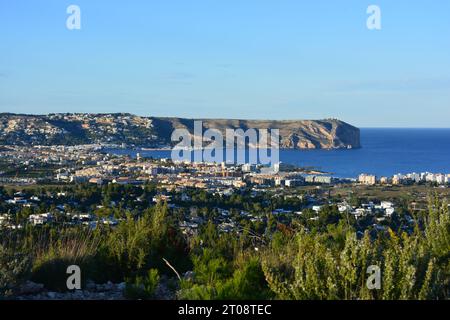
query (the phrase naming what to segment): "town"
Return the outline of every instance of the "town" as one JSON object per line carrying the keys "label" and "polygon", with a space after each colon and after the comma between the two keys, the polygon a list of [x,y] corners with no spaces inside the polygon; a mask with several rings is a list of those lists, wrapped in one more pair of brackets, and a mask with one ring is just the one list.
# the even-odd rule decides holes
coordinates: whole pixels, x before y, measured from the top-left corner
{"label": "town", "polygon": [[[361,188],[370,186],[387,188],[421,186],[438,188],[448,197],[450,174],[417,173],[403,174],[378,178],[374,175],[362,174],[357,178],[337,178],[309,169],[298,168],[280,163],[276,172],[268,174],[262,170],[262,166],[249,164],[237,165],[222,163],[202,163],[174,161],[167,159],[149,159],[141,157],[138,152],[136,158],[104,152],[104,146],[94,145],[75,146],[36,146],[30,147],[4,146],[0,156],[0,181],[3,185],[0,190],[0,228],[23,228],[25,223],[34,226],[58,223],[69,225],[83,224],[94,228],[99,224],[115,226],[125,217],[114,213],[113,209],[119,207],[129,210],[142,210],[159,202],[165,202],[172,211],[178,213],[180,230],[187,236],[196,234],[201,225],[212,219],[221,232],[242,232],[244,226],[264,234],[269,218],[288,225],[295,219],[318,220],[322,208],[333,206],[341,213],[349,214],[358,224],[361,235],[367,228],[377,231],[385,230],[395,212],[403,221],[403,228],[407,231],[414,221],[411,211],[422,210],[426,205],[427,192],[422,194],[422,204],[417,199],[406,204],[401,197],[368,196],[362,192],[358,193]],[[77,185],[98,192],[97,202],[79,199]],[[113,188],[116,194],[112,198],[104,192]],[[233,205],[231,199],[242,199]],[[206,216],[202,210],[210,211]],[[205,200],[199,201],[199,194]]]}

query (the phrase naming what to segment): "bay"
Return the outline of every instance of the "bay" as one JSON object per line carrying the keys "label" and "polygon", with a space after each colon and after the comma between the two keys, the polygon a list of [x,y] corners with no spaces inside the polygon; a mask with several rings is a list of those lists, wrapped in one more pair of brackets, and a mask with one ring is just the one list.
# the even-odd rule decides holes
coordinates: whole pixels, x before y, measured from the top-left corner
{"label": "bay", "polygon": [[[427,172],[449,174],[450,170],[450,129],[420,129],[388,128],[361,128],[361,149],[317,150],[302,150],[288,149],[280,150],[280,160],[284,163],[305,167],[312,167],[316,169],[332,173],[335,177],[355,178],[361,173],[374,174],[378,176],[391,176],[398,173]],[[165,158],[170,158],[171,150],[143,150],[121,149],[108,149],[107,152],[118,154],[127,154],[135,157],[138,151],[142,157]]]}

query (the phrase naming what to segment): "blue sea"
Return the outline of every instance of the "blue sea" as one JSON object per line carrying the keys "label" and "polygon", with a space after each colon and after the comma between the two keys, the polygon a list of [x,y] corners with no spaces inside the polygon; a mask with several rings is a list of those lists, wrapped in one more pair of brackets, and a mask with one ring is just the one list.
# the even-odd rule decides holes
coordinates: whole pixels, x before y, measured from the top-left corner
{"label": "blue sea", "polygon": [[[320,170],[332,173],[335,177],[355,178],[361,173],[374,174],[378,176],[391,176],[398,173],[427,172],[450,174],[450,129],[412,129],[362,128],[361,133],[361,140],[362,148],[358,149],[342,150],[280,150],[280,160],[285,163],[306,167],[313,167]],[[170,158],[171,151],[167,150],[155,150],[147,151],[116,149],[107,151],[119,154],[128,154],[135,156],[138,151],[142,157],[165,158]]]}

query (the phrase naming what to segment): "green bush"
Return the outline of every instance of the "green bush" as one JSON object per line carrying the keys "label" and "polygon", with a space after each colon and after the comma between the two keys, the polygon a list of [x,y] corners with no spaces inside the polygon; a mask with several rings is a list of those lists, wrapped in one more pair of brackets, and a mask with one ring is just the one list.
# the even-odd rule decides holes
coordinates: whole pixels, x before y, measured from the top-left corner
{"label": "green bush", "polygon": [[107,271],[103,275],[108,275],[109,279],[122,280],[126,278],[132,278],[142,273],[151,268],[157,269],[162,272],[172,275],[172,271],[164,264],[163,258],[170,260],[177,270],[185,269],[189,261],[186,248],[187,246],[184,240],[173,226],[172,222],[168,217],[168,209],[166,204],[160,204],[150,209],[144,211],[143,214],[136,218],[128,214],[126,220],[120,223],[116,229],[110,231],[107,236],[107,239],[100,250],[97,256],[99,263],[105,266],[104,270]]}
{"label": "green bush", "polygon": [[264,276],[259,259],[255,257],[244,255],[233,260],[237,264],[234,266],[220,257],[214,257],[214,252],[210,249],[205,249],[202,256],[194,258],[194,269],[195,277],[193,282],[185,280],[181,281],[181,289],[178,296],[183,299],[194,300],[210,300],[214,299],[225,300],[237,300],[242,299],[246,300],[265,299],[272,297],[272,296]]}
{"label": "green bush", "polygon": [[145,277],[138,276],[132,280],[128,278],[126,282],[125,293],[125,297],[132,299],[151,299],[155,298],[155,292],[160,280],[158,270],[154,269],[150,269]]}
{"label": "green bush", "polygon": [[27,277],[30,271],[31,265],[31,260],[29,256],[4,247],[4,246],[0,244],[0,299],[8,296],[12,294],[15,287],[19,285],[21,281]]}
{"label": "green bush", "polygon": [[60,230],[60,234],[50,236],[47,240],[42,240],[34,249],[35,256],[31,279],[35,282],[44,284],[47,289],[58,291],[67,291],[66,279],[69,275],[66,273],[68,266],[73,265],[79,266],[81,270],[81,279],[84,284],[94,268],[93,262],[101,239],[99,235],[88,230],[81,229],[79,230]]}
{"label": "green bush", "polygon": [[[336,246],[329,242],[329,233],[322,234],[318,233],[298,232],[294,238],[282,248],[267,248],[263,254],[263,271],[271,289],[279,299],[346,299],[350,300],[365,299],[403,300],[412,299],[446,299],[449,295],[450,263],[450,217],[446,203],[441,204],[437,202],[429,206],[430,210],[422,230],[417,227],[412,234],[402,233],[398,234],[389,229],[386,234],[382,234],[376,239],[371,239],[367,231],[363,239],[357,239],[354,232],[350,230],[346,235],[344,244]],[[366,270],[369,265],[375,265],[381,268],[381,288],[377,290],[369,290],[366,285],[367,277]]]}

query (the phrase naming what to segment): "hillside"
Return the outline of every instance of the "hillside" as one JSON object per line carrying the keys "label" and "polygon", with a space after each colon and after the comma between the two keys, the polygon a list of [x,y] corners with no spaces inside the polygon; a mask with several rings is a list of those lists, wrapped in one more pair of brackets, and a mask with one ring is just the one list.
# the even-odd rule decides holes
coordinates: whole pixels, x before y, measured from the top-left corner
{"label": "hillside", "polygon": [[[124,144],[128,146],[151,147],[171,146],[170,136],[175,128],[184,128],[193,133],[194,120],[181,118],[145,117],[122,113],[112,114],[64,114],[30,115],[3,113],[0,116],[0,145],[69,145],[97,143],[102,144]],[[360,148],[360,134],[359,129],[344,122],[336,119],[319,120],[295,120],[281,121],[259,120],[207,119],[202,119],[204,129],[215,128],[223,132],[228,128],[235,129],[240,128],[244,130],[249,128],[262,129],[280,129],[280,145],[284,148],[319,149]]]}

